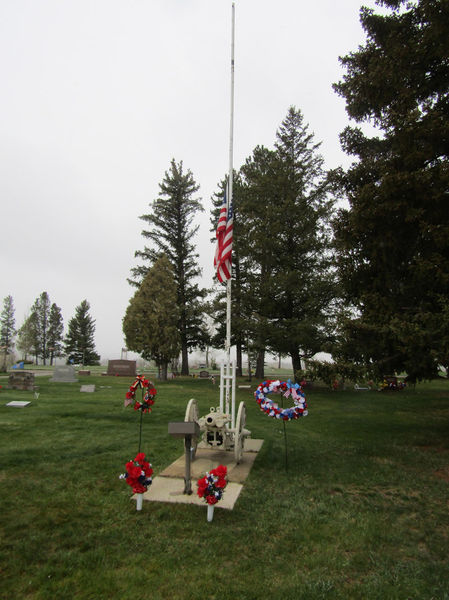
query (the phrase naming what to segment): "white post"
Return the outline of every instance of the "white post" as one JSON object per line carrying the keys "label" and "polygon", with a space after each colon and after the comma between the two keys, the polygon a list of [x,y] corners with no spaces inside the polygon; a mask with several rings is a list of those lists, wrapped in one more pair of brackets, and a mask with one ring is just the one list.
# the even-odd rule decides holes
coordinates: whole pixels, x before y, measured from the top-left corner
{"label": "white post", "polygon": [[[232,205],[233,183],[233,140],[234,118],[234,57],[235,35],[235,5],[233,2],[232,7],[232,22],[231,45],[231,87],[230,110],[230,132],[229,155],[229,165],[228,188],[226,214],[228,215],[229,206]],[[227,300],[226,321],[226,381],[225,385],[226,393],[226,400],[227,412],[229,405],[231,384],[230,386],[230,360],[231,338],[231,278],[227,282],[227,292],[226,296]]]}
{"label": "white post", "polygon": [[138,511],[142,510],[143,502],[143,493],[138,493],[137,496],[136,510]]}
{"label": "white post", "polygon": [[222,363],[220,366],[220,411],[224,413],[224,366]]}
{"label": "white post", "polygon": [[214,505],[207,504],[207,521],[210,522],[213,520],[214,510]]}

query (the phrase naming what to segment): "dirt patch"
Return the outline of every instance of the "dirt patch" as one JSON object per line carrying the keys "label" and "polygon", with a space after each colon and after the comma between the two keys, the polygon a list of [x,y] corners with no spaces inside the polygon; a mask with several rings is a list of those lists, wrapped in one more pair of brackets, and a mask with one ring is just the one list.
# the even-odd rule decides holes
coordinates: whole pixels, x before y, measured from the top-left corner
{"label": "dirt patch", "polygon": [[434,471],[434,475],[438,478],[443,480],[449,483],[449,467],[445,467],[436,471]]}

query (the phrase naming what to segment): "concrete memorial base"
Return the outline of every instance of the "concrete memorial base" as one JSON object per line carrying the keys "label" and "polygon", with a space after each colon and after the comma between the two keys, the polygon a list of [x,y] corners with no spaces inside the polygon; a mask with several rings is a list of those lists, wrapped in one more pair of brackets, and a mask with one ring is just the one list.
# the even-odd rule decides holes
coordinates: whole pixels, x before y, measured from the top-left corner
{"label": "concrete memorial base", "polygon": [[[227,452],[223,450],[215,450],[208,446],[199,444],[196,453],[196,457],[191,464],[192,486],[193,493],[189,495],[183,493],[185,485],[184,479],[185,467],[185,458],[184,454],[165,469],[157,476],[153,478],[153,482],[143,497],[144,501],[190,504],[201,506],[206,506],[205,501],[196,495],[196,481],[207,472],[221,464],[227,466],[228,472],[228,482],[222,500],[215,505],[216,508],[232,510],[243,487],[244,482],[248,476],[252,466],[263,443],[262,439],[246,439],[242,459],[238,465],[235,461],[233,452]],[[138,497],[134,494],[133,499]]]}
{"label": "concrete memorial base", "polygon": [[7,402],[6,406],[13,407],[22,408],[30,404],[32,402],[28,401],[12,401],[8,403]]}

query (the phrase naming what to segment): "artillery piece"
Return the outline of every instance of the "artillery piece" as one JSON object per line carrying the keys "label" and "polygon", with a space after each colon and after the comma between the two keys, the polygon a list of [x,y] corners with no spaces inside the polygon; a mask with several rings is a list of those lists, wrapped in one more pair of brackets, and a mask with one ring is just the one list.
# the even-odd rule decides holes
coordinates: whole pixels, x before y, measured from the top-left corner
{"label": "artillery piece", "polygon": [[[235,418],[235,370],[234,368],[232,376],[225,376],[222,368],[220,383],[220,406],[216,407],[211,407],[209,413],[199,419],[198,405],[196,400],[192,398],[187,405],[185,416],[185,421],[194,421],[198,423],[202,437],[201,441],[203,446],[234,452],[234,458],[237,464],[240,462],[242,457],[245,438],[250,436],[251,432],[245,428],[246,422],[246,409],[244,401],[240,403],[237,414],[237,418]],[[232,403],[231,412],[229,412],[229,397],[225,389],[224,382],[227,378],[232,379]],[[194,459],[198,443],[198,438],[192,438],[191,453],[192,460]],[[224,407],[224,398],[225,394],[227,398],[226,403],[226,407]]]}

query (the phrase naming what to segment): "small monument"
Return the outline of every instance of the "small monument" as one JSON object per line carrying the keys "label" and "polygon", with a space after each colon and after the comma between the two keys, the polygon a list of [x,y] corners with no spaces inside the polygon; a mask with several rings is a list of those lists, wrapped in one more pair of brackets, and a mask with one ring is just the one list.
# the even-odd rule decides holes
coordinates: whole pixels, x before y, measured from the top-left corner
{"label": "small monument", "polygon": [[95,392],[95,384],[90,385],[90,384],[88,385],[81,385],[80,392],[92,393]]}
{"label": "small monument", "polygon": [[29,372],[25,371],[18,371],[10,374],[8,383],[10,388],[12,389],[30,391],[34,391],[35,387],[34,383],[35,379],[34,373]]}
{"label": "small monument", "polygon": [[71,365],[63,365],[54,367],[53,376],[49,381],[56,382],[62,382],[67,383],[78,382],[75,371],[74,367]]}
{"label": "small monument", "polygon": [[108,360],[108,366],[107,375],[116,376],[135,377],[137,373],[136,368],[136,361],[128,360]]}

